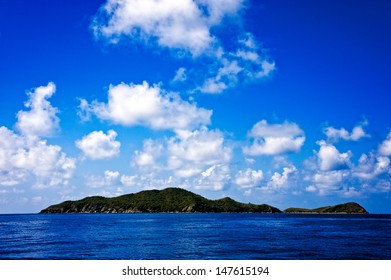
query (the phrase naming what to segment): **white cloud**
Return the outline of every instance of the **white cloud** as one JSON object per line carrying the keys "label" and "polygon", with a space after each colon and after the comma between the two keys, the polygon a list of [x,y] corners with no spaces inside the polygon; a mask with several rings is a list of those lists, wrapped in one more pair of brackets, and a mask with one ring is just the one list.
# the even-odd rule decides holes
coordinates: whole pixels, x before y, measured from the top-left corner
{"label": "white cloud", "polygon": [[328,195],[332,193],[338,193],[343,196],[345,191],[343,187],[343,182],[348,179],[350,174],[348,170],[333,170],[331,171],[317,171],[314,175],[309,178],[312,184],[306,187],[306,192],[313,192],[323,196],[324,195]]}
{"label": "white cloud", "polygon": [[56,87],[54,83],[50,82],[47,86],[43,86],[35,88],[34,91],[28,93],[29,100],[25,103],[25,107],[29,108],[29,111],[19,111],[17,115],[18,120],[16,124],[17,129],[21,132],[24,136],[32,138],[43,137],[52,135],[59,127],[59,120],[57,116],[58,111],[57,108],[51,106],[50,102],[47,99],[51,97],[56,91]]}
{"label": "white cloud", "polygon": [[108,120],[114,123],[127,126],[144,125],[153,129],[190,129],[209,124],[212,111],[197,107],[197,106],[181,99],[177,94],[173,93],[166,94],[156,85],[150,87],[147,82],[137,85],[131,84],[129,85],[122,83],[116,86],[110,86],[108,94],[108,104],[95,101],[87,106],[83,105],[83,109],[92,112],[99,118],[103,120]]}
{"label": "white cloud", "polygon": [[218,94],[229,88],[233,88],[239,83],[253,81],[270,76],[275,69],[275,63],[268,58],[264,53],[264,50],[258,48],[254,38],[250,33],[246,33],[244,37],[246,39],[240,39],[238,43],[238,48],[236,52],[226,53],[221,49],[219,53],[217,62],[211,65],[209,73],[210,75],[198,89],[200,92],[212,94]]}
{"label": "white cloud", "polygon": [[262,170],[254,170],[250,168],[245,169],[247,170],[239,170],[235,178],[234,183],[242,188],[251,188],[256,186],[262,181],[264,177],[263,172]]}
{"label": "white cloud", "polygon": [[238,75],[243,69],[238,65],[238,61],[234,60],[222,59],[221,62],[221,67],[217,71],[216,76],[211,78],[207,79],[204,84],[200,89],[201,92],[215,94],[220,93],[229,87],[232,87],[237,84]]}
{"label": "white cloud", "polygon": [[345,153],[341,153],[337,150],[335,146],[328,144],[324,141],[317,141],[320,146],[319,152],[317,153],[319,168],[323,171],[327,171],[345,169],[351,165],[350,160],[352,153],[349,151]]}
{"label": "white cloud", "polygon": [[220,190],[227,186],[230,179],[230,173],[228,165],[232,157],[232,147],[226,143],[223,133],[218,130],[208,130],[205,126],[200,129],[192,131],[186,130],[176,130],[176,135],[168,139],[156,140],[149,139],[145,141],[142,149],[135,151],[132,161],[133,166],[137,168],[138,176],[138,184],[148,188],[159,188],[174,186],[185,188],[194,188],[203,189]]}
{"label": "white cloud", "polygon": [[270,60],[265,54],[265,50],[261,49],[258,45],[254,36],[250,33],[245,33],[239,40],[239,45],[236,53],[231,53],[232,56],[239,60],[239,63],[244,70],[244,74],[249,78],[254,79],[264,78],[267,77],[276,69],[275,62]]}
{"label": "white cloud", "polygon": [[343,189],[341,193],[342,196],[346,198],[358,197],[362,195],[362,193],[355,188],[353,187],[350,187]]}
{"label": "white cloud", "polygon": [[104,189],[104,192],[100,192],[100,195],[110,196],[119,195],[124,192],[123,187],[138,187],[143,186],[147,182],[146,177],[141,177],[137,175],[121,175],[120,172],[116,171],[109,170],[105,170],[103,175],[89,175],[85,177],[86,185],[94,189]]}
{"label": "white cloud", "polygon": [[388,157],[380,156],[376,156],[372,153],[369,154],[371,155],[362,154],[359,160],[358,165],[358,166],[353,169],[353,176],[363,179],[368,180],[370,180],[378,176],[378,175],[386,173],[391,171],[390,164],[390,160]]}
{"label": "white cloud", "polygon": [[304,189],[308,192],[313,192],[313,193],[317,191],[317,189],[314,185],[310,185],[308,186]]}
{"label": "white cloud", "polygon": [[367,125],[367,122],[362,123],[364,124],[358,125],[353,128],[351,133],[348,132],[345,128],[337,129],[333,127],[327,127],[323,130],[329,140],[333,141],[337,141],[340,139],[355,141],[357,141],[362,138],[367,137],[371,137],[367,134],[366,134],[363,128],[364,125]]}
{"label": "white cloud", "polygon": [[284,167],[282,173],[275,172],[268,183],[268,187],[274,189],[283,187],[287,187],[288,185],[289,176],[292,174],[294,174],[297,170],[295,166],[291,166],[289,167]]}
{"label": "white cloud", "polygon": [[94,131],[87,135],[82,138],[82,139],[75,142],[76,146],[82,151],[85,157],[95,160],[114,157],[119,155],[120,151],[120,142],[114,140],[118,134],[113,130],[109,130],[107,134],[101,131]]}
{"label": "white cloud", "polygon": [[20,134],[14,132],[5,127],[0,127],[0,185],[5,186],[14,186],[22,184],[28,184],[35,188],[41,188],[63,186],[68,186],[71,178],[76,167],[76,160],[67,156],[61,151],[61,147],[56,145],[49,145],[46,140],[40,138],[51,135],[58,130],[59,120],[56,115],[58,111],[48,100],[54,93],[56,89],[55,84],[51,82],[46,86],[36,87],[33,91],[28,93],[28,101],[24,104],[30,111],[19,111],[17,115],[17,121],[15,125]]}
{"label": "white cloud", "polygon": [[390,131],[386,138],[379,147],[378,151],[380,155],[385,156],[391,156],[391,133]]}
{"label": "white cloud", "polygon": [[174,171],[174,174],[179,177],[190,177],[200,173],[206,166],[216,165],[230,162],[232,155],[232,148],[225,144],[225,140],[223,134],[217,130],[209,130],[204,127],[199,130],[191,131],[177,131],[177,135],[168,141],[168,168]]}
{"label": "white cloud", "polygon": [[260,69],[256,72],[255,77],[259,79],[260,78],[269,77],[272,72],[275,71],[276,67],[276,65],[274,61],[270,61],[265,59],[260,64]]}
{"label": "white cloud", "polygon": [[[265,50],[258,45],[253,35],[248,32],[242,32],[235,48],[230,52],[224,51],[224,41],[214,35],[214,27],[223,25],[223,19],[229,16],[236,19],[236,23],[240,22],[239,12],[244,6],[244,0],[183,0],[179,1],[165,0],[108,0],[102,7],[93,21],[92,26],[96,38],[105,39],[114,44],[118,43],[122,37],[131,38],[133,42],[139,42],[149,45],[154,45],[176,51],[180,57],[189,54],[196,58],[201,56],[209,61],[203,63],[203,67],[195,66],[193,74],[187,75],[184,67],[179,68],[173,80],[175,82],[187,80],[195,82],[196,87],[190,90],[213,94],[220,93],[229,88],[235,87],[239,81],[252,81],[268,77],[276,69],[274,61],[269,59]],[[230,42],[230,50],[233,44]]]}
{"label": "white cloud", "polygon": [[129,176],[127,175],[122,175],[120,179],[121,184],[128,187],[132,187],[137,185],[138,183],[138,176],[136,175]]}
{"label": "white cloud", "polygon": [[243,152],[248,155],[254,156],[267,155],[275,155],[292,152],[298,152],[304,143],[305,139],[304,132],[294,123],[285,122],[281,124],[268,124],[266,120],[262,120],[254,125],[248,136],[254,139],[251,146],[244,147]]}
{"label": "white cloud", "polygon": [[186,81],[187,77],[186,72],[186,68],[182,67],[180,67],[177,71],[173,79],[173,82],[181,82]]}
{"label": "white cloud", "polygon": [[142,151],[135,151],[133,158],[133,164],[134,164],[139,167],[146,167],[155,169],[158,168],[157,158],[159,158],[162,153],[163,149],[163,145],[158,143],[158,142],[151,139],[148,139],[144,141]]}
{"label": "white cloud", "polygon": [[34,180],[33,186],[37,188],[52,187],[63,185],[68,185],[70,179],[76,166],[75,159],[67,157],[61,150],[61,147],[54,145],[48,145],[45,140],[39,140],[33,141],[29,138],[18,135],[4,127],[0,127],[0,185],[7,186],[12,186],[27,182],[29,180]]}
{"label": "white cloud", "polygon": [[207,169],[202,172],[200,176],[197,177],[193,184],[196,189],[207,189],[217,191],[223,190],[227,185],[230,181],[231,178],[230,173],[229,166],[225,165],[213,165]]}
{"label": "white cloud", "polygon": [[309,192],[317,193],[320,195],[329,195],[336,194],[343,197],[355,197],[360,196],[366,193],[374,193],[388,191],[386,182],[389,180],[391,173],[391,159],[374,152],[366,154],[362,154],[356,164],[352,163],[350,160],[353,155],[350,151],[341,154],[335,146],[324,141],[318,141],[320,148],[315,157],[308,160],[305,163],[307,170],[304,170],[303,176],[304,180],[310,182],[306,189]]}
{"label": "white cloud", "polygon": [[332,171],[320,172],[315,174],[313,178],[313,182],[317,184],[319,184],[327,186],[334,186],[342,182],[344,175],[345,177],[348,173],[346,171],[338,170],[334,170]]}
{"label": "white cloud", "polygon": [[81,121],[86,122],[84,121],[89,121],[91,117],[91,107],[87,100],[79,98],[80,103],[78,107],[77,115],[79,116]]}
{"label": "white cloud", "polygon": [[94,188],[110,187],[117,186],[121,185],[120,174],[118,171],[105,170],[103,176],[90,175],[86,177],[86,183],[89,187]]}
{"label": "white cloud", "polygon": [[104,173],[104,175],[105,179],[109,182],[114,182],[118,180],[120,176],[120,173],[118,171],[114,171],[106,170]]}
{"label": "white cloud", "polygon": [[204,83],[199,89],[200,91],[204,93],[215,94],[219,94],[221,93],[228,88],[228,87],[225,83],[220,81],[215,77],[213,78],[208,78]]}
{"label": "white cloud", "polygon": [[227,15],[232,15],[238,12],[242,5],[242,0],[219,1],[203,0],[184,0],[180,1],[164,0],[145,0],[141,1],[135,0],[108,0],[101,8],[99,13],[94,20],[92,26],[95,36],[109,39],[111,43],[117,43],[123,35],[129,37],[135,40],[145,42],[151,40],[160,46],[183,51],[190,53],[194,56],[198,56],[211,50],[216,41],[215,37],[211,33],[211,28],[220,24],[222,19]]}

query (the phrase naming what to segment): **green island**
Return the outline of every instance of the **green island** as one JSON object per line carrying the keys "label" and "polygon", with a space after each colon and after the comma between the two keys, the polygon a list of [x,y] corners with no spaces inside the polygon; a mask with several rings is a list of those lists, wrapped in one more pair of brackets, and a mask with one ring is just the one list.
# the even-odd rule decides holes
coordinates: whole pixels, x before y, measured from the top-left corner
{"label": "green island", "polygon": [[[228,197],[215,200],[210,200],[194,193],[180,188],[167,188],[162,190],[148,190],[116,197],[108,198],[100,196],[87,197],[76,201],[65,201],[61,203],[50,206],[40,211],[41,214],[62,213],[192,213],[196,212],[211,213],[283,213],[282,211],[275,207],[265,204],[247,204],[238,202]],[[290,208],[284,211],[284,213],[352,213],[363,214],[368,212],[364,208],[356,203],[348,203],[334,206],[329,206],[311,210],[300,208]]]}
{"label": "green island", "polygon": [[298,213],[303,214],[301,213],[318,214],[330,214],[334,213],[345,214],[368,214],[368,212],[360,205],[354,202],[350,202],[348,203],[340,204],[333,206],[327,206],[314,209],[298,208],[289,208],[285,210],[284,209],[284,213]]}

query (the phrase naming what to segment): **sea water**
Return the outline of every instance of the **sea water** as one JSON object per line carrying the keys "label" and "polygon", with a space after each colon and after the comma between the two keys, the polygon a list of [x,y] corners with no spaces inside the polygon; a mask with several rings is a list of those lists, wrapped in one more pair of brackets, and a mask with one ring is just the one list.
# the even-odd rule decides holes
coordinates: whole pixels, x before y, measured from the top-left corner
{"label": "sea water", "polygon": [[269,214],[199,213],[187,214],[161,213],[159,214],[52,214],[0,215],[0,259],[73,259],[77,260],[90,259],[107,259],[111,260],[124,259],[183,260],[230,259],[286,259],[290,260],[337,259],[391,259],[391,215],[369,215]]}

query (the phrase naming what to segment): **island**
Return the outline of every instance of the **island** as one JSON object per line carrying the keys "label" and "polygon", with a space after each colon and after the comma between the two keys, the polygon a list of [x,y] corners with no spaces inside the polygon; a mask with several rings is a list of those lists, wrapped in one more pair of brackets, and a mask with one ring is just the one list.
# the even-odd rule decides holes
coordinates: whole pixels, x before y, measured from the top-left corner
{"label": "island", "polygon": [[314,209],[298,208],[289,208],[283,211],[284,213],[297,214],[297,213],[302,214],[307,214],[305,213],[314,214],[368,214],[368,213],[365,208],[364,208],[360,205],[358,203],[352,202],[347,202],[349,203],[340,204],[333,206],[327,206]]}
{"label": "island", "polygon": [[168,188],[161,190],[151,190],[141,191],[137,193],[108,198],[100,196],[93,196],[74,201],[65,201],[61,203],[50,206],[40,211],[40,214],[75,213],[197,213],[280,213],[330,213],[363,214],[368,213],[363,207],[353,202],[338,205],[319,208],[313,210],[301,208],[288,208],[283,212],[277,208],[266,204],[240,203],[228,197],[215,200],[211,200],[181,188]]}
{"label": "island", "polygon": [[173,212],[183,213],[198,212],[213,212],[217,213],[228,212],[236,212],[241,213],[245,212],[262,213],[282,213],[279,209],[266,204],[258,205],[249,203],[249,204],[240,203],[228,197],[216,200],[210,200],[189,191],[179,188],[168,188],[161,190],[150,190],[109,198],[98,196],[87,197],[83,199],[75,201],[66,201],[49,207],[39,212],[42,213],[150,213]]}

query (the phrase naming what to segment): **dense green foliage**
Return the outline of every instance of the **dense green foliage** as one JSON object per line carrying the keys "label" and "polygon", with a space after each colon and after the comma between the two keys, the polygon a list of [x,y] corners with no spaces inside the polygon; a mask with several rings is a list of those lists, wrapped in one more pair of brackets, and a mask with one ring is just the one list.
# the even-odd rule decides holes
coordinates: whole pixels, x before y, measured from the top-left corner
{"label": "dense green foliage", "polygon": [[98,197],[100,196],[89,197],[76,201],[66,201],[59,204],[50,206],[39,213],[112,213],[157,212],[245,212],[272,213],[281,212],[280,210],[271,206],[263,204],[264,205],[245,204],[237,202],[229,198],[225,198],[213,201],[183,189],[177,188],[169,188],[162,190],[152,190],[110,198]]}

